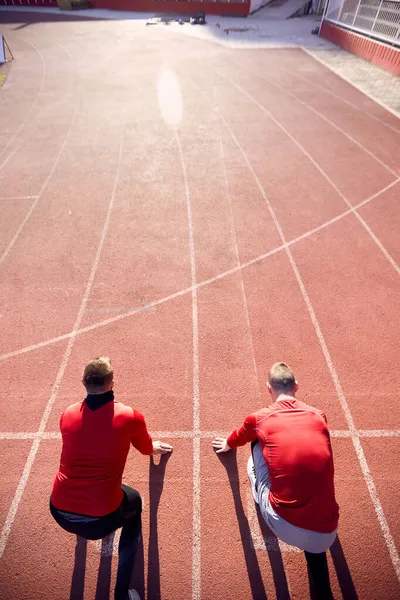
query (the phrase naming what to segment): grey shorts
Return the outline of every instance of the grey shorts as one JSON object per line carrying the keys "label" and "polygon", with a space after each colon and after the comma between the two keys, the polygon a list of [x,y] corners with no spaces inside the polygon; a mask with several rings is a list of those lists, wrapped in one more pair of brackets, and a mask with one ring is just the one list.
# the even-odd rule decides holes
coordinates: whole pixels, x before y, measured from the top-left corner
{"label": "grey shorts", "polygon": [[268,468],[265,462],[260,445],[258,443],[253,446],[253,455],[260,509],[263,518],[269,527],[278,538],[284,542],[305,551],[312,553],[321,553],[325,551],[332,545],[336,538],[337,534],[337,529],[331,533],[320,533],[301,528],[291,524],[286,521],[277,514],[272,507],[269,499],[270,483]]}

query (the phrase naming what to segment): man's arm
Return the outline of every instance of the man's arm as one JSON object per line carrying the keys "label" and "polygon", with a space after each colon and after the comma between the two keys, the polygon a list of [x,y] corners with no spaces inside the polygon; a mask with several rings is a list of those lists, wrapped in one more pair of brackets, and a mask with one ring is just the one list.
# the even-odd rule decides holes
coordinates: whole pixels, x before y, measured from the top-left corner
{"label": "man's arm", "polygon": [[144,417],[138,410],[134,410],[133,417],[133,425],[131,437],[131,443],[138,451],[145,455],[170,453],[173,447],[166,443],[159,441],[155,441],[154,444],[148,431]]}
{"label": "man's arm", "polygon": [[256,429],[256,414],[252,414],[247,416],[243,424],[239,429],[235,430],[226,438],[218,437],[213,440],[212,445],[216,452],[217,453],[226,452],[230,450],[244,445],[249,442],[257,440]]}

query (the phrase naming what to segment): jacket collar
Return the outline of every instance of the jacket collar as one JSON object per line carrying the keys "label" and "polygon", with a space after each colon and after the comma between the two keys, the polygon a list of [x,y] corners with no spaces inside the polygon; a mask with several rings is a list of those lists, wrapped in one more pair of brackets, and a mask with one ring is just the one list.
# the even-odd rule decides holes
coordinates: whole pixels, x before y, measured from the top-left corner
{"label": "jacket collar", "polygon": [[88,394],[85,401],[90,410],[94,411],[98,409],[109,402],[114,401],[114,393],[112,389],[102,394]]}

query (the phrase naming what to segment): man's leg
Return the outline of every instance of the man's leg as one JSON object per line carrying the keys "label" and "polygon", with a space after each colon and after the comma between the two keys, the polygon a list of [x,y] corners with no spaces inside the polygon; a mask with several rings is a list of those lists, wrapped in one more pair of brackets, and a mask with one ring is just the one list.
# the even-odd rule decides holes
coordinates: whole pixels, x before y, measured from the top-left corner
{"label": "man's leg", "polygon": [[259,499],[260,508],[265,505],[268,499],[270,487],[270,481],[268,468],[262,453],[261,447],[258,441],[251,442],[251,449],[254,467],[257,494]]}
{"label": "man's leg", "polygon": [[142,501],[139,493],[135,490],[127,486],[122,485],[124,493],[124,499],[121,506],[121,522],[122,530],[118,550],[119,554],[119,558],[115,592],[115,600],[127,600],[129,587],[132,575],[136,553],[141,539],[142,525],[141,521],[142,505]]}
{"label": "man's leg", "polygon": [[113,532],[120,525],[116,524],[120,511],[112,513],[103,517],[91,517],[62,511],[54,507],[50,498],[50,512],[57,523],[66,531],[81,537],[87,540],[96,540],[101,539]]}
{"label": "man's leg", "polygon": [[327,561],[326,552],[315,554],[305,551],[304,553],[306,558],[310,583],[310,589],[313,600],[333,600],[333,597],[330,585],[329,573]]}

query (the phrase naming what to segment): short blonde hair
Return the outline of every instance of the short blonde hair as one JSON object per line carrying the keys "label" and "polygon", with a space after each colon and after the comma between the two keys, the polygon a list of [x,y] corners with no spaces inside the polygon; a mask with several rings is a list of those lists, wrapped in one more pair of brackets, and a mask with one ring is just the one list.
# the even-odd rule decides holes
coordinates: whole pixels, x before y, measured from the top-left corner
{"label": "short blonde hair", "polygon": [[105,356],[100,356],[90,361],[85,367],[83,374],[83,383],[88,393],[97,393],[107,388],[113,379],[113,369],[109,357]]}
{"label": "short blonde hair", "polygon": [[295,376],[290,368],[287,364],[282,362],[273,364],[268,374],[268,382],[274,391],[291,392],[294,388],[296,384]]}

